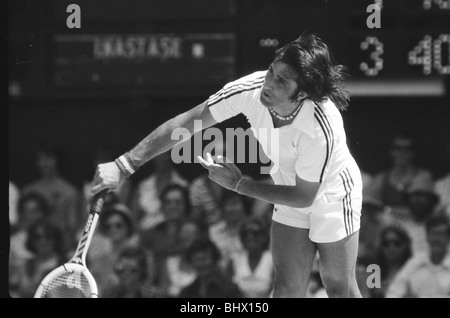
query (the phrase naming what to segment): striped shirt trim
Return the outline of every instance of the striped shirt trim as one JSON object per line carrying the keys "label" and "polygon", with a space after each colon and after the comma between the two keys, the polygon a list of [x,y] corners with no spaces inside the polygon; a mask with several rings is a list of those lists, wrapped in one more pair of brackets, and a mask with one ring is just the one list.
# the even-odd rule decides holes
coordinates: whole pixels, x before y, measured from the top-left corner
{"label": "striped shirt trim", "polygon": [[341,177],[346,194],[342,200],[343,204],[343,212],[345,228],[347,236],[354,233],[353,214],[352,204],[351,199],[351,192],[354,187],[354,183],[349,171],[347,167],[338,175]]}
{"label": "striped shirt trim", "polygon": [[249,91],[260,88],[264,82],[266,76],[261,76],[257,78],[247,82],[241,83],[236,84],[226,88],[222,89],[213,95],[208,99],[208,107],[212,106],[223,100],[227,99],[237,94],[247,91]]}
{"label": "striped shirt trim", "polygon": [[326,139],[327,145],[327,149],[325,161],[321,172],[319,182],[322,183],[323,181],[324,175],[330,163],[331,155],[333,151],[334,145],[334,134],[330,124],[322,109],[315,104],[315,109],[314,116],[318,122],[322,129]]}

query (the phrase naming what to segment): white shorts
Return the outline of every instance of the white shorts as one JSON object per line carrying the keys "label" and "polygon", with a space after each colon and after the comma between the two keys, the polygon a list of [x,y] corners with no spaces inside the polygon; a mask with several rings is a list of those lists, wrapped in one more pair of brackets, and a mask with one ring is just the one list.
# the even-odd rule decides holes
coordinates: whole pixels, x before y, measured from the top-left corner
{"label": "white shorts", "polygon": [[354,233],[360,229],[360,221],[362,201],[362,182],[359,170],[354,170],[344,169],[335,180],[325,186],[326,187],[316,199],[314,203],[311,207],[304,209],[295,208],[281,205],[275,205],[272,219],[277,222],[289,226],[306,229],[310,229],[309,236],[312,241],[318,243],[326,243],[338,241]]}

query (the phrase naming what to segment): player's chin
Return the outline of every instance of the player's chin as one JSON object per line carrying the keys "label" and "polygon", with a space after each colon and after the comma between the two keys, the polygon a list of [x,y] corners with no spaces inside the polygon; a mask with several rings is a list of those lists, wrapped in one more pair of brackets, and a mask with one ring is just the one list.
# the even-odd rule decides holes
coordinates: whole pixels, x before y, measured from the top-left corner
{"label": "player's chin", "polygon": [[267,107],[271,107],[272,106],[271,104],[264,95],[262,92],[260,96],[260,101],[263,105],[263,106]]}

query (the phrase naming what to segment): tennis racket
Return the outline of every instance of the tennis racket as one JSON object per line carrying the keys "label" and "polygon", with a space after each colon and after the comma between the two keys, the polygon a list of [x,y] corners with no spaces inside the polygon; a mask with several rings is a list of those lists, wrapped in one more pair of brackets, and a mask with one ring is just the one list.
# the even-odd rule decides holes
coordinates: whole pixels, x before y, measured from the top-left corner
{"label": "tennis racket", "polygon": [[35,293],[34,298],[98,298],[98,292],[97,285],[92,275],[86,265],[86,257],[96,226],[99,216],[103,207],[104,199],[107,190],[104,190],[95,195],[91,204],[88,218],[84,230],[78,243],[77,248],[72,258],[67,262],[48,273],[41,282]]}

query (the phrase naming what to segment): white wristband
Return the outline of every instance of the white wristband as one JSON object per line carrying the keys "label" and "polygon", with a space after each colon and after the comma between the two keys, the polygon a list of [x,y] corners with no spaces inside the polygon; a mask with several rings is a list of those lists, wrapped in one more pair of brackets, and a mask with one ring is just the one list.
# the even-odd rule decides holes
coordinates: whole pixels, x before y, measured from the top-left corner
{"label": "white wristband", "polygon": [[124,173],[125,176],[128,177],[134,173],[135,173],[137,169],[135,164],[134,163],[129,161],[131,158],[126,154],[124,154],[116,159],[115,161],[122,173]]}
{"label": "white wristband", "polygon": [[245,177],[241,177],[240,179],[236,184],[234,191],[237,192],[238,192],[238,187],[240,183],[244,178]]}

